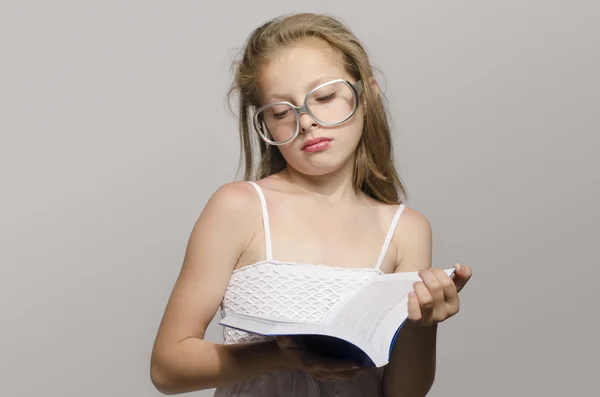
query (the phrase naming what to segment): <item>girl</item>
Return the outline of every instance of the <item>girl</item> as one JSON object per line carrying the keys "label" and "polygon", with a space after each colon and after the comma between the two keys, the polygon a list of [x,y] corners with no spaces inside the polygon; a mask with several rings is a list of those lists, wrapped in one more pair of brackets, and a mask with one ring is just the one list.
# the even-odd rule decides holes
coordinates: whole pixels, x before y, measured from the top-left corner
{"label": "girl", "polygon": [[[394,167],[390,131],[381,95],[364,48],[349,29],[336,20],[323,15],[299,14],[271,20],[251,33],[238,64],[233,89],[240,93],[240,136],[244,151],[247,181],[228,183],[214,192],[192,230],[182,268],[171,295],[155,341],[151,362],[151,378],[156,388],[166,395],[216,387],[217,397],[253,396],[425,396],[433,383],[435,368],[437,324],[457,313],[459,306],[458,292],[471,277],[471,268],[459,264],[452,279],[439,269],[431,269],[432,241],[430,226],[425,216],[403,204],[404,188]],[[409,320],[398,335],[389,365],[382,368],[359,368],[353,363],[341,362],[309,354],[285,338],[263,338],[224,328],[224,345],[204,341],[204,332],[220,306],[223,316],[230,311],[244,311],[307,321],[320,321],[335,301],[368,279],[384,273],[419,271],[422,281],[416,283],[409,299]],[[257,169],[254,164],[256,140],[261,151]]]}

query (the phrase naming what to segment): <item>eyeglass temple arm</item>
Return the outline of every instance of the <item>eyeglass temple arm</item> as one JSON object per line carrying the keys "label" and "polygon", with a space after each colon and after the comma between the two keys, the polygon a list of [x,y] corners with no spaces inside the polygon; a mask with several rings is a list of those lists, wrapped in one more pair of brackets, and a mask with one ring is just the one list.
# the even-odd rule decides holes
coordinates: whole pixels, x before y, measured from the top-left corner
{"label": "eyeglass temple arm", "polygon": [[359,97],[363,90],[363,85],[362,80],[358,80],[356,83],[350,83],[350,84],[355,90]]}

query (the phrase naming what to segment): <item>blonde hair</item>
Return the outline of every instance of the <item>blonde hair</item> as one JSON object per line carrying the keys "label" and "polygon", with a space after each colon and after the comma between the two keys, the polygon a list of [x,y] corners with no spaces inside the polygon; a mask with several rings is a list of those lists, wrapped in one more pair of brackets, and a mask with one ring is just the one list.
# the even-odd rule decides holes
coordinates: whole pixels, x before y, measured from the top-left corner
{"label": "blonde hair", "polygon": [[[286,167],[286,161],[277,147],[265,144],[252,129],[252,112],[260,105],[258,95],[258,74],[260,66],[278,49],[305,39],[314,38],[324,40],[338,53],[346,71],[356,79],[363,81],[365,100],[363,134],[357,147],[353,175],[354,187],[380,202],[391,204],[399,204],[406,195],[406,190],[395,169],[389,122],[383,102],[383,94],[377,94],[369,83],[373,75],[373,69],[364,48],[348,27],[336,19],[326,15],[305,13],[276,17],[265,23],[253,31],[248,38],[238,60],[233,64],[235,76],[229,94],[229,99],[235,91],[239,95],[239,128],[241,152],[240,165],[245,164],[245,180],[261,179],[281,171]],[[257,142],[260,150],[260,160],[255,168],[256,146]]]}

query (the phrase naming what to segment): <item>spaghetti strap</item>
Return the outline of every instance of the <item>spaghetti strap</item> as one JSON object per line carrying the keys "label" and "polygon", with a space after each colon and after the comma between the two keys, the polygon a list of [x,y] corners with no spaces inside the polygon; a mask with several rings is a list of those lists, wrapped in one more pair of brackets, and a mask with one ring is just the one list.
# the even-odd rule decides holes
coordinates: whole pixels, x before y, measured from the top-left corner
{"label": "spaghetti strap", "polygon": [[386,238],[378,259],[375,269],[379,270],[382,264],[390,244],[399,219],[401,214],[405,208],[405,204],[401,203],[397,209],[389,228]]}
{"label": "spaghetti strap", "polygon": [[262,213],[265,241],[265,260],[270,261],[273,259],[271,241],[268,212],[267,209],[266,200],[262,190],[259,185],[251,181],[247,181],[254,187],[258,194],[261,202]]}

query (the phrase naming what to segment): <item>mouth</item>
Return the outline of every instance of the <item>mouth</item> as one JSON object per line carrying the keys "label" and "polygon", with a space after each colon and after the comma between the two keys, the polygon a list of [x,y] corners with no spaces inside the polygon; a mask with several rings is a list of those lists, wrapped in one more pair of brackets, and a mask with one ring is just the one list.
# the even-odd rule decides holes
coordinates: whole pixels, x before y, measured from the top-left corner
{"label": "mouth", "polygon": [[333,139],[325,137],[321,137],[319,138],[314,138],[306,141],[303,145],[301,149],[301,150],[306,151],[314,151],[314,149],[318,149],[325,148],[329,146],[329,142]]}

